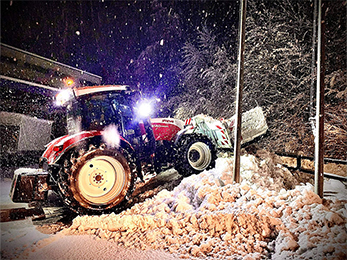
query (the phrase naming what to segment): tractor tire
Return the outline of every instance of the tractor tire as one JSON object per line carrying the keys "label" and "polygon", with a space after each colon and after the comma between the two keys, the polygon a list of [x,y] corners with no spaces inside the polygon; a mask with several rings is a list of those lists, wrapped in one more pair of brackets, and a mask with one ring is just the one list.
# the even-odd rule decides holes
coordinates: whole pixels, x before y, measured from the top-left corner
{"label": "tractor tire", "polygon": [[130,198],[134,189],[134,182],[136,178],[136,167],[126,150],[119,148],[118,150],[103,148],[91,148],[86,153],[85,149],[75,149],[70,155],[70,159],[66,159],[60,175],[61,179],[58,184],[64,202],[74,211],[79,214],[97,214],[109,212],[118,212],[123,209],[125,204]]}
{"label": "tractor tire", "polygon": [[193,174],[197,174],[201,172],[215,167],[215,162],[217,158],[217,154],[216,149],[214,145],[206,136],[199,134],[186,134],[188,135],[183,135],[176,145],[176,151],[175,168],[181,175],[185,177],[189,176]]}

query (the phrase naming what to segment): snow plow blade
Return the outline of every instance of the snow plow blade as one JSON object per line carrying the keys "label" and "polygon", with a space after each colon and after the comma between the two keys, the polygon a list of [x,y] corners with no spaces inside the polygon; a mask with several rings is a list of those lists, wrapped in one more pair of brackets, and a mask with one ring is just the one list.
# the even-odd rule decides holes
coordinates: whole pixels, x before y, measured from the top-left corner
{"label": "snow plow blade", "polygon": [[[229,149],[233,148],[233,138],[235,134],[236,115],[228,119],[224,119],[218,120],[206,115],[201,114],[188,119],[185,122],[185,127],[192,126],[192,127],[187,129],[185,133],[199,133],[207,136],[214,144],[218,149]],[[241,133],[241,143],[245,144],[266,133],[268,129],[267,123],[261,107],[257,107],[242,114]]]}
{"label": "snow plow blade", "polygon": [[[266,133],[268,129],[267,123],[261,107],[257,107],[255,108],[250,110],[242,114],[241,133],[242,139],[241,143],[243,144],[249,142],[258,137]],[[231,119],[227,120],[232,126],[230,130],[232,131],[232,137],[234,137],[235,133],[234,134],[235,130],[234,126],[236,121],[236,115],[234,115]]]}
{"label": "snow plow blade", "polygon": [[10,196],[13,202],[21,202],[28,203],[34,201],[46,201],[49,188],[47,182],[49,177],[48,172],[43,171],[40,169],[21,168],[15,171],[10,192]]}

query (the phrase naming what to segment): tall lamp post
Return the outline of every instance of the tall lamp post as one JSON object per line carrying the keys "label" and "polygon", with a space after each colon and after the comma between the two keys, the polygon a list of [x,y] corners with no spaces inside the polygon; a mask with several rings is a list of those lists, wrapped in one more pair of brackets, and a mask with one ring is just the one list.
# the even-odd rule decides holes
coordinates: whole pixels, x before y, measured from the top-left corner
{"label": "tall lamp post", "polygon": [[242,111],[242,91],[244,80],[244,60],[245,38],[245,30],[246,14],[247,0],[241,0],[240,5],[240,15],[239,38],[238,62],[237,88],[236,103],[236,125],[234,151],[234,160],[233,179],[232,177],[233,182],[240,183],[240,162],[241,140],[241,133]]}
{"label": "tall lamp post", "polygon": [[324,166],[324,88],[325,66],[325,39],[324,35],[325,29],[324,12],[322,12],[322,0],[318,0],[318,31],[317,54],[317,63],[316,100],[316,122],[315,145],[315,193],[322,197],[323,197],[323,186],[324,180],[323,176]]}

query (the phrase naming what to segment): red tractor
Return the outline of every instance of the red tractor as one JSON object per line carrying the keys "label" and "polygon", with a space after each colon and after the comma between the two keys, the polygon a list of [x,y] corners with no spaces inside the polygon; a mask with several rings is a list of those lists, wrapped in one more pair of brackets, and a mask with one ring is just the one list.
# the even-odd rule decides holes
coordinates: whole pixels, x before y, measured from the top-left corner
{"label": "red tractor", "polygon": [[65,204],[73,210],[81,214],[106,212],[119,209],[131,198],[137,180],[146,178],[146,175],[153,176],[155,172],[159,173],[163,166],[176,168],[181,175],[186,176],[214,167],[216,158],[216,147],[213,141],[201,132],[194,132],[180,120],[168,118],[161,118],[150,120],[146,113],[146,107],[141,104],[141,98],[138,91],[131,90],[128,86],[120,85],[116,86],[95,86],[70,89],[60,93],[60,101],[63,101],[67,111],[67,122],[68,134],[52,141],[48,145],[40,160],[40,170],[16,170],[10,196],[14,202],[22,202],[43,201],[47,199],[48,190],[52,190],[59,194]]}

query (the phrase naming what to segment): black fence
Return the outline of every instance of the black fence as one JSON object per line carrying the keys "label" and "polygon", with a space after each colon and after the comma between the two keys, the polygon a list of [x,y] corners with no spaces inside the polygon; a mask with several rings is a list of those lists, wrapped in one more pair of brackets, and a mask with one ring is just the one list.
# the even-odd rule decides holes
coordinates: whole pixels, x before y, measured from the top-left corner
{"label": "black fence", "polygon": [[[296,166],[294,167],[286,165],[285,165],[288,169],[293,170],[297,170],[314,175],[314,170],[305,168],[303,168],[302,161],[303,160],[315,161],[313,157],[305,156],[295,154],[279,152],[276,152],[277,155],[285,157],[294,158],[296,159]],[[342,181],[347,182],[347,177],[329,173],[324,173],[324,177],[325,177]],[[333,163],[338,164],[347,165],[347,161],[346,160],[342,160],[329,158],[324,158],[324,163]]]}

